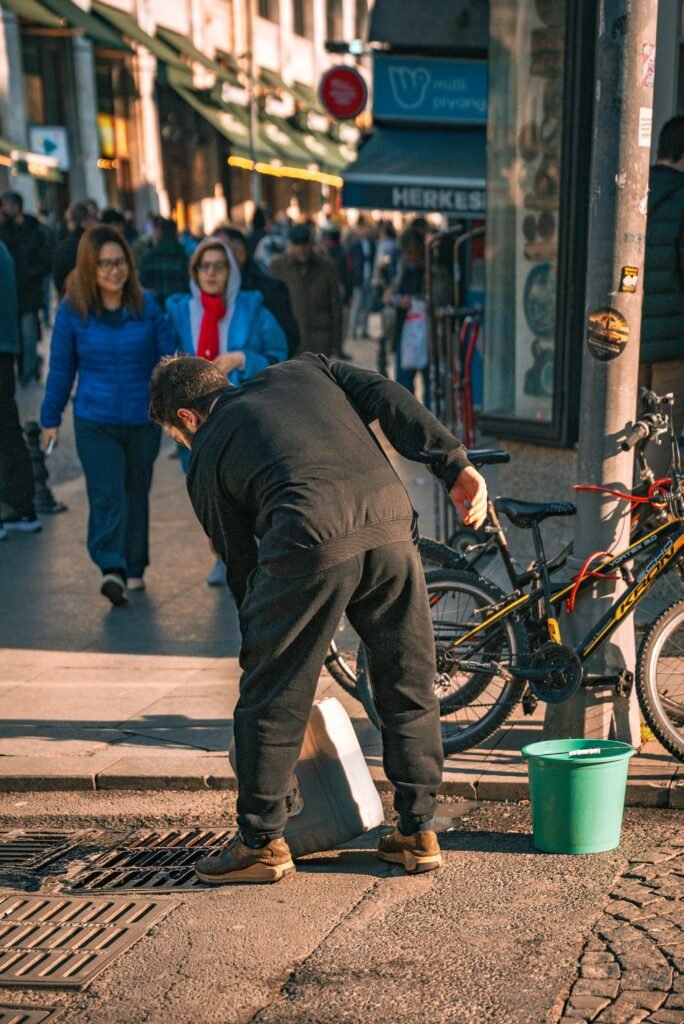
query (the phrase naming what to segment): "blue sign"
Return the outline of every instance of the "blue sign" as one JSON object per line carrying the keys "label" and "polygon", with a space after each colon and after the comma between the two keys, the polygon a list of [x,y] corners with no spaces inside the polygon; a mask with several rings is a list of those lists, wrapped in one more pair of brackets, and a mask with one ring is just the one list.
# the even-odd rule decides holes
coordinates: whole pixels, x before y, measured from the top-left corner
{"label": "blue sign", "polygon": [[456,59],[404,57],[376,53],[374,57],[374,79],[373,110],[374,118],[379,121],[438,123],[443,124],[485,124],[487,119],[487,62]]}

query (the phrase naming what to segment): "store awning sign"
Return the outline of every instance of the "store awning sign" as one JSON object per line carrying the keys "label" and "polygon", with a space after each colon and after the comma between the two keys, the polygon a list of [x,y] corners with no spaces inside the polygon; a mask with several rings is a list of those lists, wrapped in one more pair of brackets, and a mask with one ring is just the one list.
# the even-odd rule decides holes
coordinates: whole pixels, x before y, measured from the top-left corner
{"label": "store awning sign", "polygon": [[47,158],[51,164],[61,171],[68,171],[70,167],[67,129],[62,126],[30,126],[29,131],[29,146],[34,153]]}
{"label": "store awning sign", "polygon": [[376,53],[374,59],[374,83],[373,110],[375,121],[481,125],[487,123],[487,65],[485,61],[462,60],[441,58],[416,58]]}
{"label": "store awning sign", "polygon": [[453,186],[431,186],[395,184],[396,185],[353,182],[345,180],[343,205],[347,207],[415,212],[432,212],[459,215],[465,217],[475,218],[484,216],[485,208],[485,188],[473,188]]}

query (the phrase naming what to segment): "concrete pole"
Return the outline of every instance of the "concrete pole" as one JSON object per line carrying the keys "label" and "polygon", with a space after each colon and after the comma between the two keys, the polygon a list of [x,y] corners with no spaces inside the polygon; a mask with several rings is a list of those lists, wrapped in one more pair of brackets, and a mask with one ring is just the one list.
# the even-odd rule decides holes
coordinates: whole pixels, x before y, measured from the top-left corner
{"label": "concrete pole", "polygon": [[[15,15],[2,8],[0,12],[0,117],[4,134],[8,140],[18,146],[28,150],[27,119],[23,88],[23,67],[19,26]],[[22,195],[27,212],[35,212],[37,204],[37,191],[34,179],[27,174],[10,171],[7,175],[9,189]]]}
{"label": "concrete pole", "polygon": [[[254,0],[246,0],[246,22],[248,61],[248,98],[250,158],[255,165],[257,158],[258,115],[256,93],[256,76],[257,72],[255,48],[254,27],[255,19]],[[251,173],[251,191],[255,212],[261,201],[261,181],[259,173],[253,169]]]}
{"label": "concrete pole", "polygon": [[94,199],[100,208],[107,206],[107,196],[103,173],[97,165],[100,154],[100,145],[97,123],[95,68],[92,43],[84,37],[76,35],[72,40],[76,110],[74,130],[75,143],[72,168],[70,178],[72,199],[86,197]]}
{"label": "concrete pole", "polygon": [[[629,490],[633,472],[633,452],[623,453],[617,447],[626,425],[635,419],[640,333],[658,0],[604,0],[600,5],[597,51],[586,305],[587,322],[582,379],[582,398],[577,481]],[[639,743],[639,714],[634,691],[630,698],[617,697],[612,689],[582,690],[566,703],[546,707],[545,735],[549,737],[589,737],[614,738]],[[617,550],[627,545],[629,536],[629,504],[588,492],[578,494],[573,566],[576,572],[592,552]],[[565,640],[571,644],[582,638],[626,587],[621,583],[604,583],[578,600],[575,610],[560,626]],[[600,675],[624,669],[635,671],[634,619],[630,618],[587,664],[589,670]]]}

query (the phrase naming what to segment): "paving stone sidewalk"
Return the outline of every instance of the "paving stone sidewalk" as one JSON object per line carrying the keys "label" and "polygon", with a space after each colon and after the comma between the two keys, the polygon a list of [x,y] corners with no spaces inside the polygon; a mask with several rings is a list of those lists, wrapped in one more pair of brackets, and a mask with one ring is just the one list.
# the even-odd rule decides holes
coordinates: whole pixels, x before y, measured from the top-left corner
{"label": "paving stone sidewalk", "polygon": [[559,1024],[586,1024],[595,1020],[599,1024],[681,1024],[684,1020],[684,840],[653,849],[631,861],[630,869],[619,879],[609,895],[609,901],[582,950],[579,960],[578,978],[572,984]]}

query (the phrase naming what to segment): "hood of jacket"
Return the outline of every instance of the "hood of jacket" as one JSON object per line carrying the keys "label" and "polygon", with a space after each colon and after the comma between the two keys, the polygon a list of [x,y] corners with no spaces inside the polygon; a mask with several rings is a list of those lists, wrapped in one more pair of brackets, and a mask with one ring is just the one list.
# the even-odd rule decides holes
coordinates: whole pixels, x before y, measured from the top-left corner
{"label": "hood of jacket", "polygon": [[[230,269],[227,285],[223,297],[228,313],[228,317],[231,317],[236,298],[241,286],[241,274],[231,250],[228,245],[218,238],[209,238],[200,243],[197,249],[222,248],[226,255]],[[190,290],[194,301],[198,303],[201,309],[200,290],[192,275],[190,275]]]}
{"label": "hood of jacket", "polygon": [[664,164],[656,164],[651,169],[649,179],[648,214],[652,215],[664,201],[680,188],[684,188],[684,173]]}

